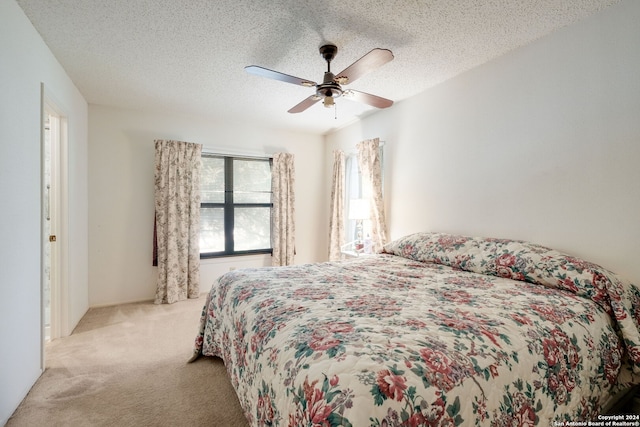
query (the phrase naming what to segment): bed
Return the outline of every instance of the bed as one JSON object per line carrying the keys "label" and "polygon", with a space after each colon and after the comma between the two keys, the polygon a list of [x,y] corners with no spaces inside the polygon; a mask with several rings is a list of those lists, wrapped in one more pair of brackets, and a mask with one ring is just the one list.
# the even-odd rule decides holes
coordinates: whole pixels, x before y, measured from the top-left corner
{"label": "bed", "polygon": [[475,238],[439,233],[416,233],[387,244],[381,254],[335,262],[231,271],[218,279],[208,294],[192,359],[202,356],[222,357],[246,417],[251,426],[309,426],[560,425],[589,420],[600,421],[618,397],[640,381],[640,289],[602,267],[532,243],[501,239]]}

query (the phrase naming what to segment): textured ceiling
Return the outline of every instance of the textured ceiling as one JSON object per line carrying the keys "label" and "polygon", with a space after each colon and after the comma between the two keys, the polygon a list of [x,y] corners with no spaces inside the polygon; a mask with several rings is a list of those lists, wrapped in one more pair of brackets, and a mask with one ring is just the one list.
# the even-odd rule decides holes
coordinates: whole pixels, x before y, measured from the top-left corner
{"label": "textured ceiling", "polygon": [[250,75],[243,70],[246,65],[257,65],[320,83],[327,66],[317,49],[326,42],[337,44],[339,51],[330,68],[337,73],[375,47],[391,49],[396,59],[345,87],[388,98],[397,102],[607,7],[619,0],[370,0],[364,1],[240,0],[16,0],[89,103],[136,109],[194,114],[225,120],[243,120],[268,124],[276,127],[323,133],[342,126],[376,109],[343,98],[336,101],[337,111],[324,108],[320,102],[298,115],[286,111],[313,93],[313,89]]}

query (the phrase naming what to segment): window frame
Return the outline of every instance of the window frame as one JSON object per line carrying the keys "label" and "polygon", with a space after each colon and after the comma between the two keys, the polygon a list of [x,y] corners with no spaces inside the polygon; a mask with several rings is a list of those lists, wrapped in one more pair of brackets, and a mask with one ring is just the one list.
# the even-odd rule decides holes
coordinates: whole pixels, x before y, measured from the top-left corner
{"label": "window frame", "polygon": [[258,203],[234,203],[233,198],[233,164],[234,160],[252,161],[268,161],[271,172],[273,165],[273,157],[255,157],[209,153],[202,152],[201,157],[218,158],[224,159],[224,173],[225,179],[224,198],[224,202],[201,202],[200,207],[201,211],[205,208],[222,208],[224,213],[224,225],[225,247],[224,251],[210,252],[200,252],[200,259],[206,259],[237,256],[264,254],[273,254],[273,244],[271,239],[269,248],[245,250],[238,251],[234,250],[234,226],[235,219],[234,212],[235,208],[263,208],[268,207],[270,210],[270,229],[272,229],[273,223],[273,201]]}

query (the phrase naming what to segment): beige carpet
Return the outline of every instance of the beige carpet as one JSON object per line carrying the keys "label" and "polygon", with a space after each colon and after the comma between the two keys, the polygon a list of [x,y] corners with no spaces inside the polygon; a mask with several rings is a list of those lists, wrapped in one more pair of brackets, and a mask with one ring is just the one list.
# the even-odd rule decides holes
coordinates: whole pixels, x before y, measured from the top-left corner
{"label": "beige carpet", "polygon": [[201,358],[189,364],[194,339],[197,333],[200,315],[205,298],[197,299],[179,302],[171,305],[155,305],[151,302],[90,309],[71,336],[55,340],[46,346],[46,369],[9,421],[7,426],[67,426],[200,426],[241,427],[248,426],[221,359]]}

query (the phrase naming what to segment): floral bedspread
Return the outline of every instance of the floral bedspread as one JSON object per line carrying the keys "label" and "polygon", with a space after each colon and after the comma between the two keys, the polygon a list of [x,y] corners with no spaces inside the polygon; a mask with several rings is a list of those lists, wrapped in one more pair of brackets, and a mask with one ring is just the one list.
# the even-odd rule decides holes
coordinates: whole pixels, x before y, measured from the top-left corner
{"label": "floral bedspread", "polygon": [[391,242],[380,255],[338,262],[284,267],[237,270],[223,275],[211,289],[204,309],[194,355],[222,357],[248,421],[254,426],[302,426],[551,425],[555,422],[596,419],[618,390],[640,381],[640,331],[640,290],[598,266],[543,247],[522,242],[422,233]]}

